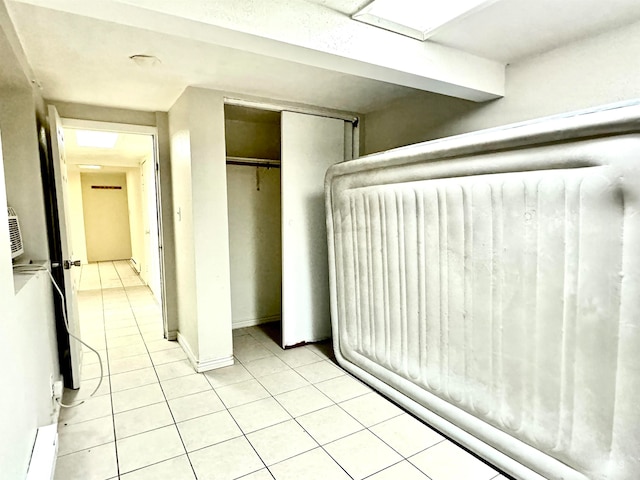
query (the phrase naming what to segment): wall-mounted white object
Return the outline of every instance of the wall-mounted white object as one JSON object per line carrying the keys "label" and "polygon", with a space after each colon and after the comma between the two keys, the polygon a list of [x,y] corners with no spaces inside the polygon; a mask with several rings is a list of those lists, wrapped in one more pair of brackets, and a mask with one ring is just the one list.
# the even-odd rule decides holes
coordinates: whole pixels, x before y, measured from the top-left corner
{"label": "wall-mounted white object", "polygon": [[16,258],[24,253],[24,249],[22,236],[19,222],[18,217],[14,209],[8,206],[9,233],[10,237],[11,251],[11,255],[12,259]]}

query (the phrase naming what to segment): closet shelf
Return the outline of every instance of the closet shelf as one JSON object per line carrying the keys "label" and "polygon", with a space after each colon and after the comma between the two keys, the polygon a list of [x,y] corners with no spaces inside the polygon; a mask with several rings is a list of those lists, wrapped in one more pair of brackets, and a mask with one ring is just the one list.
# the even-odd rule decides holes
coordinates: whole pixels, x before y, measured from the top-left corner
{"label": "closet shelf", "polygon": [[262,167],[271,167],[280,168],[280,160],[268,159],[255,158],[247,157],[237,157],[227,156],[226,161],[227,165],[240,165]]}

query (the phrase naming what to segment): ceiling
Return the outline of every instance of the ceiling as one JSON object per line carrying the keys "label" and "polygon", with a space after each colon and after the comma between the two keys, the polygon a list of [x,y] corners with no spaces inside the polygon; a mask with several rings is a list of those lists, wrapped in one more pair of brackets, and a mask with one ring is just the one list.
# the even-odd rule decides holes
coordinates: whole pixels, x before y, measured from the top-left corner
{"label": "ceiling", "polygon": [[[505,65],[582,38],[640,20],[639,0],[495,0],[485,8],[441,28],[428,42],[421,42],[351,20],[351,15],[370,2],[363,0],[185,0],[85,0],[79,3],[62,0],[4,0],[34,75],[47,99],[150,111],[167,111],[187,86],[199,86],[250,97],[301,103],[349,112],[368,113],[400,99],[426,90],[481,102],[504,95]],[[128,58],[135,54],[156,55],[162,62],[154,67],[138,66]]]}
{"label": "ceiling", "polygon": [[64,127],[65,151],[66,160],[68,165],[99,165],[116,169],[138,167],[142,161],[151,157],[153,153],[153,137],[150,135],[126,133],[119,133],[117,140],[113,148],[104,148],[88,147],[78,146],[76,138],[76,129],[72,128]]}

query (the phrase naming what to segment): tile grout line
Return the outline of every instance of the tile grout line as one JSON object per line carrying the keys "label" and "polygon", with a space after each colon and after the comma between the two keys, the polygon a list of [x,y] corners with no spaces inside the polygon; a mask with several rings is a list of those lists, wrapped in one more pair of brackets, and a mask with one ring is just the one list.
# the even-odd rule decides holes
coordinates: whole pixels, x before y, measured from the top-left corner
{"label": "tile grout line", "polygon": [[[290,414],[288,410],[278,400],[275,395],[272,394],[252,372],[247,369],[245,363],[238,359],[238,361],[253,378],[256,381],[265,389],[270,396],[291,418],[275,424],[267,426],[255,431],[260,431],[289,421],[293,421],[315,442],[317,446],[311,449],[304,452],[301,452],[297,454],[277,462],[268,467],[253,445],[247,436],[239,425],[238,426],[248,442],[261,460],[267,469],[267,470],[273,477],[274,475],[270,467],[292,459],[299,456],[309,452],[318,448],[322,449],[344,472],[349,478],[353,480],[353,477],[337,462],[315,438],[300,424],[294,416]],[[315,384],[308,382],[310,384],[284,392],[279,393],[281,394],[288,393],[294,391],[304,388],[308,387],[310,385],[314,387],[324,395],[325,394],[315,387]],[[286,366],[287,364],[288,369],[293,371],[306,381],[308,380],[305,378],[296,371],[295,368],[285,362],[284,360],[280,359]],[[265,399],[258,399],[253,402],[249,402],[245,404],[241,405],[237,405],[237,407],[241,406],[246,405],[260,401]],[[328,397],[335,405],[339,405],[332,399]],[[250,336],[260,344],[259,340],[252,336]],[[229,413],[235,422],[235,419],[230,411]],[[278,356],[273,352],[271,352],[273,356]],[[259,359],[255,359],[254,361],[261,360]],[[317,412],[322,409],[318,409]],[[363,428],[367,428],[364,425]],[[328,406],[324,408],[329,408]],[[312,413],[311,411],[307,413]],[[268,357],[263,357],[266,358]],[[249,363],[251,362],[246,362]],[[275,372],[278,373],[280,372]],[[269,397],[264,397],[267,398]],[[226,403],[225,406],[226,408]],[[255,432],[250,432],[253,433]]]}
{"label": "tile grout line", "polygon": [[[174,415],[169,405],[169,402],[162,387],[162,383],[156,369],[156,365],[151,356],[151,353],[148,348],[146,339],[141,330],[134,310],[131,304],[131,300],[127,291],[123,283],[124,292],[138,330],[142,338],[145,349],[151,362],[154,373],[158,381],[158,385],[163,396],[165,403],[173,421],[173,425],[175,428],[184,450],[184,454],[188,461],[195,478],[197,479],[197,475],[188,453],[186,446],[179,429]],[[116,270],[116,272],[121,281],[120,273]],[[165,459],[160,462],[166,461],[171,459]],[[145,468],[150,465],[145,466],[140,468]],[[164,428],[163,426],[158,428]],[[177,458],[177,456],[171,458]]]}
{"label": "tile grout line", "polygon": [[114,446],[116,461],[116,473],[118,480],[120,477],[120,469],[115,424],[115,415],[113,401],[113,393],[111,383],[111,371],[109,363],[109,343],[106,334],[106,325],[105,302],[104,291],[102,284],[102,275],[100,271],[100,262],[98,262],[98,277],[100,281],[100,286],[102,309],[102,317],[105,339],[105,352],[108,371],[109,393],[112,414],[111,416],[112,420],[113,436]]}
{"label": "tile grout line", "polygon": [[[215,389],[211,383],[210,379],[203,373],[204,377],[224,407],[226,412],[231,418],[238,428],[241,433],[241,435],[249,445],[270,475],[271,473],[267,466],[265,462],[259,454],[254,446],[247,437],[247,435],[241,427],[236,419],[230,411],[230,409],[218,394]],[[242,476],[247,476],[262,469],[259,469],[254,472],[250,472]],[[218,442],[220,444],[231,439],[227,439],[222,442]],[[239,436],[233,438],[240,438]],[[202,448],[208,448],[207,446]],[[252,374],[249,372],[250,376]]]}

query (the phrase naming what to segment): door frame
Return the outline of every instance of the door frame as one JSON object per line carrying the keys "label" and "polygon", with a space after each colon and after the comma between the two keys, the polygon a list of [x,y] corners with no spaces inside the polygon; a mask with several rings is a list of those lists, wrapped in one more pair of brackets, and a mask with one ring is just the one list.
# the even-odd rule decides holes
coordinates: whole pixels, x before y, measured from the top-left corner
{"label": "door frame", "polygon": [[78,119],[66,117],[61,117],[62,126],[68,128],[136,134],[149,135],[152,137],[153,160],[155,165],[154,172],[154,178],[156,194],[156,212],[158,227],[158,244],[161,303],[164,336],[169,339],[169,320],[167,316],[167,299],[165,267],[164,234],[162,219],[163,213],[162,196],[160,178],[159,143],[158,138],[158,128],[153,126],[101,121]]}
{"label": "door frame", "polygon": [[[347,113],[329,109],[316,108],[275,102],[275,103],[261,101],[247,100],[235,97],[229,97],[225,96],[223,99],[224,104],[277,112],[281,113],[285,111],[337,119],[352,123],[352,136],[350,146],[352,147],[350,152],[345,152],[345,161],[360,158],[360,134],[359,129],[360,121],[360,117],[354,114]],[[348,145],[347,141],[344,145]]]}

